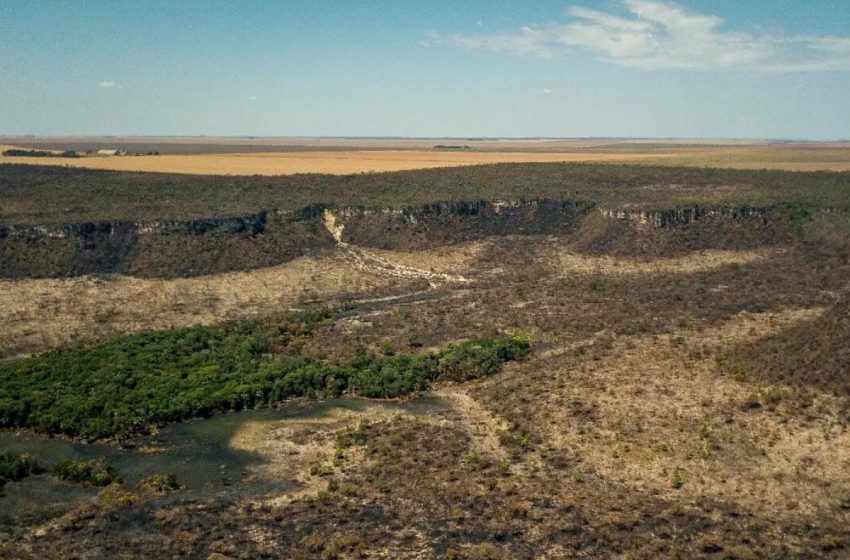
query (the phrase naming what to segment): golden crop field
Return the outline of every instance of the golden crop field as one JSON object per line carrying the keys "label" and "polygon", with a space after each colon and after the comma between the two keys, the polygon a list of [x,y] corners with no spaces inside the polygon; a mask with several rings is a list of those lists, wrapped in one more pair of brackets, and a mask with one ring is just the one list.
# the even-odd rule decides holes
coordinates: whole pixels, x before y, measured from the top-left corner
{"label": "golden crop field", "polygon": [[325,150],[218,153],[166,153],[162,155],[91,156],[77,158],[0,156],[0,163],[17,163],[68,166],[110,170],[215,175],[286,175],[302,173],[345,174],[378,172],[502,163],[589,162],[635,163],[678,166],[697,166],[744,169],[780,169],[798,171],[850,171],[850,147],[843,145],[741,145],[719,144],[710,146],[616,144],[608,146],[536,149],[473,150],[463,151],[412,149],[331,149]]}
{"label": "golden crop field", "polygon": [[[284,175],[300,173],[346,174],[368,172],[377,172],[500,163],[521,162],[608,161],[624,161],[645,160],[648,156],[643,154],[620,153],[614,154],[596,153],[470,152],[451,152],[389,150],[385,151],[348,151],[269,153],[198,154],[184,155],[84,157],[76,159],[66,158],[2,157],[0,162],[71,166],[110,170],[225,175]],[[649,156],[653,158],[670,156]]]}

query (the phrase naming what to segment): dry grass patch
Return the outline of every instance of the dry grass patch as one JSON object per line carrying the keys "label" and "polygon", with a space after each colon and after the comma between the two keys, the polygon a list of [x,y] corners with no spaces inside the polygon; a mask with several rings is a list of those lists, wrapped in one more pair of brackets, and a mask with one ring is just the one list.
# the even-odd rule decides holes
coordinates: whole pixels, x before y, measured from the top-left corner
{"label": "dry grass patch", "polygon": [[147,279],[123,276],[105,277],[81,277],[66,279],[0,280],[0,311],[6,319],[0,329],[0,345],[6,357],[40,351],[74,341],[90,341],[123,332],[184,327],[195,324],[208,324],[225,319],[288,309],[305,300],[347,293],[361,292],[398,285],[398,279],[353,268],[340,257],[314,258],[308,257],[270,268],[200,277],[171,279]]}
{"label": "dry grass patch", "polygon": [[551,372],[553,378],[560,380],[552,394],[536,404],[536,417],[532,419],[547,443],[581,458],[581,468],[605,480],[612,480],[666,499],[702,499],[733,500],[743,507],[777,516],[815,515],[830,507],[837,510],[836,494],[850,490],[850,461],[837,451],[850,445],[850,435],[840,417],[840,406],[834,397],[815,392],[807,393],[801,402],[792,400],[767,409],[750,410],[751,394],[773,389],[735,380],[720,372],[714,360],[715,350],[733,344],[755,340],[821,315],[821,309],[803,309],[794,311],[736,316],[720,327],[659,336],[619,338],[601,359],[588,360],[576,369]]}
{"label": "dry grass patch", "polygon": [[460,278],[457,273],[466,271],[477,258],[484,243],[472,243],[455,247],[413,252],[379,251],[364,251],[357,248],[343,248],[337,255],[328,257],[303,257],[275,267],[190,278],[156,279],[121,276],[96,277],[90,276],[61,279],[0,280],[0,312],[6,319],[0,327],[0,357],[9,357],[41,351],[74,341],[91,341],[123,332],[182,327],[288,309],[305,301],[322,300],[353,294],[366,294],[374,290],[410,291],[415,288],[410,283],[431,276],[438,279]]}
{"label": "dry grass patch", "polygon": [[83,157],[74,159],[0,156],[0,163],[16,163],[64,166],[108,170],[175,173],[205,175],[286,175],[302,173],[317,173],[338,175],[503,163],[588,162],[618,162],[651,161],[670,156],[666,154],[570,152],[475,152],[396,150],[380,151],[336,151],[320,152],[199,154],[185,155]]}
{"label": "dry grass patch", "polygon": [[649,259],[635,259],[621,258],[605,255],[590,255],[574,253],[558,245],[553,245],[544,249],[541,257],[548,261],[558,274],[565,276],[577,274],[632,275],[675,274],[691,274],[711,271],[725,266],[753,264],[773,258],[781,254],[782,250],[768,249],[744,251],[708,250],[693,252],[680,257]]}

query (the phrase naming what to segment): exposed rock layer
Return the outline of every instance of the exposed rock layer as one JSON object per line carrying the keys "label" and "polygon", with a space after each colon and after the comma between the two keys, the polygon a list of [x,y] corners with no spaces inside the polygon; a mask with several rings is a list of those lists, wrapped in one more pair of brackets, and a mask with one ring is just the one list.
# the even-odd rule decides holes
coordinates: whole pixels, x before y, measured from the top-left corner
{"label": "exposed rock layer", "polygon": [[[541,199],[533,200],[448,202],[398,209],[375,209],[352,207],[333,210],[317,203],[293,212],[263,211],[247,215],[178,221],[120,221],[46,225],[13,225],[0,228],[0,278],[71,276],[98,273],[121,273],[139,276],[164,277],[191,276],[270,266],[313,252],[332,250],[337,242],[374,248],[401,250],[421,249],[504,235],[534,235],[561,236],[579,251],[594,253],[665,254],[705,248],[742,248],[789,240],[788,216],[772,209],[751,207],[691,208],[643,211],[623,209],[601,209],[588,202]],[[334,231],[326,226],[332,219]]]}

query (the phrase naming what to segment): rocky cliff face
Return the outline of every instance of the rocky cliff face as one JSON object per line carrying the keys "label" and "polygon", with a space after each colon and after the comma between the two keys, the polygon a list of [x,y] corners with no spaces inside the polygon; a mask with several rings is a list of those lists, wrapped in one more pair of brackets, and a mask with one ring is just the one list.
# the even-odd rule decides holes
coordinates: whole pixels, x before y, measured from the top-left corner
{"label": "rocky cliff face", "polygon": [[601,214],[606,217],[660,228],[686,225],[701,220],[717,218],[739,221],[760,220],[763,224],[767,219],[769,209],[765,208],[745,206],[712,208],[699,207],[695,206],[689,208],[641,211],[633,210],[621,210],[600,209]]}
{"label": "rocky cliff face", "polygon": [[441,246],[494,236],[511,234],[530,235],[568,235],[578,226],[581,216],[589,210],[591,206],[571,201],[535,200],[515,200],[511,201],[467,201],[438,203],[392,210],[373,210],[358,208],[343,209],[339,214],[340,220],[344,225],[342,237],[345,242],[376,248],[403,250]]}
{"label": "rocky cliff face", "polygon": [[251,215],[207,219],[136,222],[96,222],[56,225],[13,225],[0,228],[0,278],[70,276],[95,273],[123,273],[141,276],[169,277],[190,276],[271,266],[313,251],[333,248],[333,241],[311,212],[282,213],[262,211]]}
{"label": "rocky cliff face", "polygon": [[410,250],[453,244],[500,235],[538,235],[561,236],[579,251],[636,254],[756,244],[787,240],[781,217],[767,208],[750,207],[692,208],[641,211],[626,209],[601,209],[587,202],[536,199],[532,200],[458,201],[395,209],[343,208],[333,210],[317,203],[293,212],[263,211],[247,215],[205,219],[134,222],[113,221],[54,225],[15,225],[0,227],[0,278],[69,276],[96,273],[122,273],[140,276],[170,277],[199,275],[272,266],[311,252],[332,250],[337,242],[383,249]]}

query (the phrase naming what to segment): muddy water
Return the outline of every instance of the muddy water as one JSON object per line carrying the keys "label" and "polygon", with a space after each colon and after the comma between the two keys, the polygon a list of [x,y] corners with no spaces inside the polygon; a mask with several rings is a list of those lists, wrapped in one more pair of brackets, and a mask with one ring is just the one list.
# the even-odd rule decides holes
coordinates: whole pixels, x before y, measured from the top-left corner
{"label": "muddy water", "polygon": [[[118,471],[128,485],[133,485],[146,476],[157,473],[173,473],[184,488],[169,499],[189,499],[219,496],[257,496],[290,490],[297,486],[297,481],[278,478],[248,476],[255,472],[260,472],[266,460],[261,454],[233,448],[230,441],[247,424],[268,424],[268,433],[273,433],[274,428],[294,422],[308,426],[314,421],[318,427],[331,418],[368,417],[376,413],[396,412],[418,415],[443,415],[449,412],[448,405],[438,397],[424,396],[407,402],[380,402],[346,398],[310,403],[293,403],[277,409],[246,411],[170,425],[162,429],[157,435],[140,439],[135,447],[129,449],[100,444],[83,444],[27,433],[0,432],[0,450],[33,455],[42,465],[49,467],[63,459],[94,459],[102,456]],[[57,481],[48,473],[7,484],[0,494],[0,524],[13,520],[44,519],[67,512],[85,502],[97,500],[97,491]]]}

